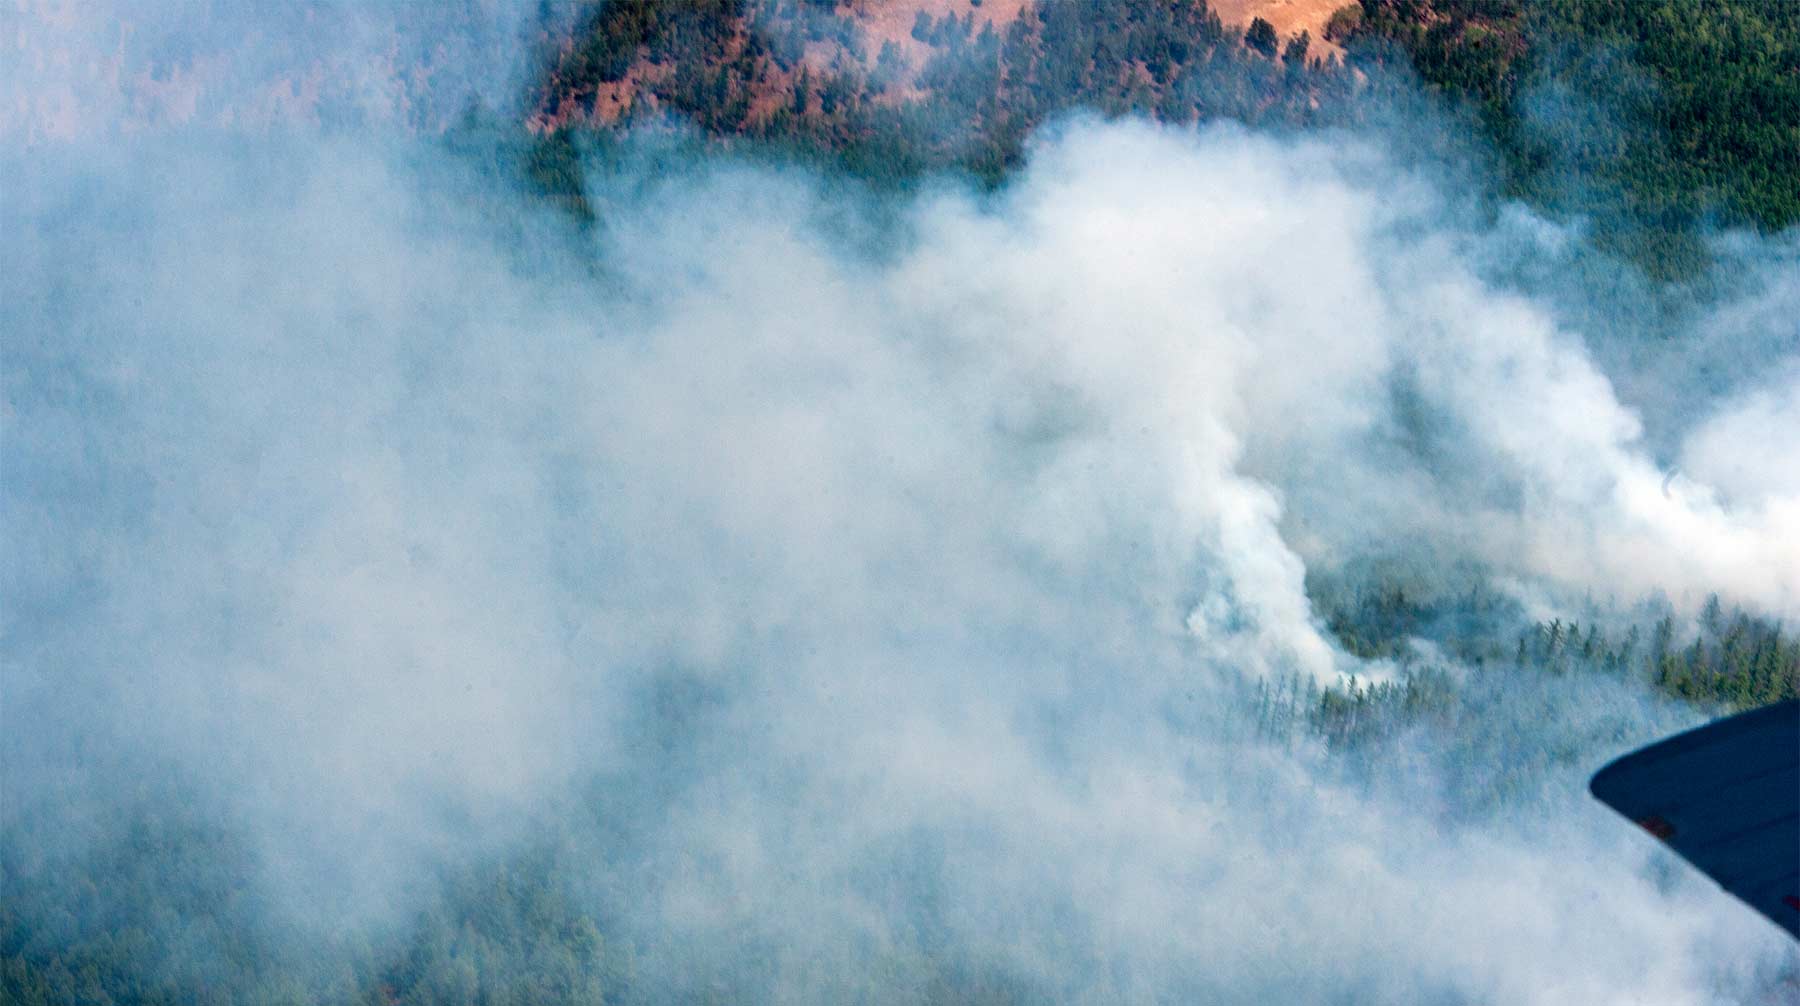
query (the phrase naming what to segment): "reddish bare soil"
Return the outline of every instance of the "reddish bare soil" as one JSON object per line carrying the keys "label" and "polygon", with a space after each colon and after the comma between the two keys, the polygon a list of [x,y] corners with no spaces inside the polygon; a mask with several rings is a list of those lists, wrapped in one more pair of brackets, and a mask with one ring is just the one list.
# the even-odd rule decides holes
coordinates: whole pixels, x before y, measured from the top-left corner
{"label": "reddish bare soil", "polygon": [[1275,28],[1283,43],[1304,30],[1310,33],[1309,55],[1342,55],[1342,48],[1324,39],[1324,29],[1334,11],[1351,4],[1351,0],[1209,0],[1209,6],[1217,13],[1224,24],[1246,27],[1259,16]]}

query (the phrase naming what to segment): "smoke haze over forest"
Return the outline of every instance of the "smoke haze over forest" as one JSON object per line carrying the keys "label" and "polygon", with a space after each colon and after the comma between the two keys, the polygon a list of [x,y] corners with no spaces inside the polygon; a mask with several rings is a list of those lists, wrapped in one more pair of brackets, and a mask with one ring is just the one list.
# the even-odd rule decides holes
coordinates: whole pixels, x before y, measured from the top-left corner
{"label": "smoke haze over forest", "polygon": [[[133,977],[121,1001],[617,1001],[1779,1002],[1800,978],[1792,943],[1586,796],[1586,776],[1613,755],[1715,715],[1641,672],[1653,642],[1609,660],[1628,630],[1666,620],[1665,652],[1726,637],[1732,611],[1788,660],[1800,612],[1800,231],[1709,230],[1707,276],[1666,285],[1591,244],[1582,219],[1470,190],[1487,166],[1446,160],[1430,134],[1469,127],[1447,112],[1307,131],[1068,113],[1035,130],[1003,185],[942,171],[897,189],[705,138],[677,119],[582,143],[585,221],[444,134],[471,98],[510,109],[571,17],[468,4],[427,45],[415,5],[249,17],[206,36],[187,4],[139,15],[11,13],[0,152],[0,509],[0,891],[8,994],[79,983],[77,960]],[[121,22],[178,56],[169,80],[325,81],[357,115],[253,116],[205,86],[184,120],[110,89],[137,70]],[[1587,632],[1585,653],[1527,657],[1540,622]],[[1398,589],[1413,620],[1379,638],[1361,606]]]}

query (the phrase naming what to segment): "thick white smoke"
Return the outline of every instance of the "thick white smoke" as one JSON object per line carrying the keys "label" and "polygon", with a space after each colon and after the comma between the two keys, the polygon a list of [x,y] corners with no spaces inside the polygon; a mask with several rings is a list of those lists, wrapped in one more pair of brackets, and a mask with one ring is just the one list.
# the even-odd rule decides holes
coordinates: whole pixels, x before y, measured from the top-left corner
{"label": "thick white smoke", "polygon": [[513,105],[535,71],[534,56],[566,27],[575,7],[561,2],[526,4],[510,0],[451,0],[428,4],[389,0],[318,0],[294,5],[248,5],[227,0],[160,0],[154,3],[115,3],[86,0],[10,0],[0,11],[0,139],[36,143],[160,131],[171,127],[280,128],[298,123],[345,122],[436,129],[474,104],[500,109]]}
{"label": "thick white smoke", "polygon": [[[1494,725],[1353,782],[1316,751],[1258,742],[1232,707],[1244,677],[1380,672],[1333,648],[1302,590],[1306,566],[1389,550],[1478,562],[1550,596],[1719,593],[1781,618],[1796,614],[1795,487],[1745,464],[1746,425],[1795,433],[1783,387],[1719,405],[1671,482],[1637,445],[1638,423],[1580,347],[1530,300],[1482,281],[1432,189],[1353,137],[1277,141],[1223,128],[1190,135],[1129,125],[1074,125],[1041,144],[1017,185],[993,199],[944,190],[878,215],[801,177],[716,163],[625,192],[592,250],[562,254],[554,228],[507,238],[415,170],[346,142],[305,139],[177,153],[147,142],[128,161],[44,158],[8,207],[5,656],[10,817],[73,776],[65,741],[162,759],[209,783],[247,826],[290,912],[367,916],[423,863],[516,839],[585,778],[612,778],[600,814],[628,814],[647,837],[612,887],[652,969],[676,976],[759,950],[763,993],[810,1002],[926,947],[1057,997],[1540,1002],[1718,1002],[1765,979],[1787,952],[1770,927],[1685,873],[1652,882],[1648,847],[1579,793],[1598,760],[1676,722],[1621,684],[1498,684]],[[1539,767],[1508,811],[1468,815],[1468,795],[1516,768],[1508,732],[1576,737],[1581,757]],[[689,696],[672,725],[657,718],[671,687]]]}

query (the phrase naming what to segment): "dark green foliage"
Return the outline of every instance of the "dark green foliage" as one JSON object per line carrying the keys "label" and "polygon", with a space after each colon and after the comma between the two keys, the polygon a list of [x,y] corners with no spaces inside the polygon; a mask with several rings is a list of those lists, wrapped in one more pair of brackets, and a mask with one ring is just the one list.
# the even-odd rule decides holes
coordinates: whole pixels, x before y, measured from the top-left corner
{"label": "dark green foliage", "polygon": [[1779,623],[1753,617],[1738,610],[1724,613],[1715,597],[1707,606],[1694,639],[1680,643],[1674,619],[1665,616],[1653,625],[1604,626],[1557,620],[1533,624],[1506,640],[1499,636],[1497,626],[1516,623],[1517,608],[1482,591],[1425,601],[1410,597],[1403,587],[1391,585],[1362,590],[1352,599],[1328,607],[1327,626],[1344,650],[1363,659],[1407,659],[1413,637],[1427,638],[1451,657],[1476,667],[1499,663],[1553,674],[1594,673],[1649,682],[1664,692],[1711,709],[1742,710],[1793,698],[1800,694],[1800,640],[1786,638]]}
{"label": "dark green foliage", "polygon": [[[1580,781],[1604,760],[1692,721],[1677,713],[1661,731],[1646,732],[1608,711],[1617,696],[1639,693],[1647,685],[1711,717],[1793,698],[1800,680],[1800,648],[1777,625],[1709,605],[1695,638],[1683,642],[1673,619],[1664,617],[1651,626],[1605,626],[1554,620],[1527,626],[1502,645],[1506,625],[1518,625],[1517,606],[1476,593],[1419,600],[1392,586],[1366,591],[1334,612],[1330,624],[1347,648],[1385,659],[1388,678],[1322,687],[1309,677],[1294,675],[1253,685],[1248,701],[1260,736],[1285,745],[1315,737],[1337,756],[1335,763],[1350,776],[1372,783],[1395,757],[1406,758],[1416,738],[1438,751],[1446,813],[1499,826],[1495,813],[1516,822],[1559,785]],[[1614,695],[1613,701],[1588,701],[1589,696]]]}
{"label": "dark green foliage", "polygon": [[1727,616],[1721,614],[1715,597],[1703,617],[1700,634],[1683,648],[1674,648],[1671,627],[1666,623],[1658,625],[1649,659],[1655,683],[1660,689],[1692,702],[1729,709],[1747,709],[1800,696],[1800,640],[1784,638],[1780,626],[1753,619],[1736,610]]}
{"label": "dark green foliage", "polygon": [[743,13],[743,0],[686,0],[680,3],[663,3],[656,0],[611,0],[593,7],[577,35],[577,44],[557,67],[565,91],[578,96],[591,92],[596,84],[622,80],[643,51],[658,61],[674,59],[689,63],[722,58]]}
{"label": "dark green foliage", "polygon": [[1376,40],[1396,45],[1427,84],[1475,109],[1501,155],[1510,192],[1553,210],[1589,216],[1600,244],[1622,250],[1660,277],[1690,276],[1704,262],[1696,228],[1710,221],[1776,231],[1800,220],[1800,5],[1784,0],[1538,0],[1364,0],[1352,47],[1365,62],[1384,58]]}
{"label": "dark green foliage", "polygon": [[1286,740],[1298,733],[1318,737],[1334,750],[1367,749],[1428,721],[1448,719],[1459,704],[1459,690],[1448,674],[1437,668],[1425,665],[1408,668],[1393,681],[1370,682],[1353,679],[1339,686],[1322,687],[1308,678],[1291,676],[1256,683],[1252,702],[1259,735]]}
{"label": "dark green foliage", "polygon": [[1694,639],[1678,646],[1674,620],[1665,616],[1646,632],[1637,625],[1613,638],[1600,627],[1555,621],[1536,625],[1520,636],[1515,656],[1521,664],[1564,674],[1576,669],[1635,675],[1651,681],[1659,690],[1713,710],[1743,710],[1793,698],[1800,694],[1800,642],[1785,638],[1780,625],[1735,611],[1724,616],[1715,597],[1709,604]]}
{"label": "dark green foliage", "polygon": [[119,830],[72,858],[47,860],[13,831],[0,843],[6,896],[0,903],[0,1002],[22,1006],[61,1004],[281,1004],[332,1003],[383,1006],[598,1004],[629,1001],[633,957],[629,948],[604,938],[593,914],[563,886],[593,869],[549,850],[531,851],[445,873],[433,905],[376,946],[347,941],[316,945],[277,925],[269,904],[250,880],[265,873],[235,832],[202,820],[192,796],[139,807]]}
{"label": "dark green foliage", "polygon": [[191,798],[163,795],[127,810],[120,821],[105,823],[115,834],[84,849],[82,835],[23,835],[12,823],[0,844],[0,1001],[19,1004],[225,1004],[239,1002],[293,1003],[346,998],[337,973],[301,974],[287,966],[286,951],[248,878],[258,874],[255,858],[236,834],[194,810]]}
{"label": "dark green foliage", "polygon": [[1270,23],[1261,17],[1253,19],[1244,36],[1244,42],[1247,47],[1267,58],[1274,58],[1279,42],[1276,31]]}
{"label": "dark green foliage", "polygon": [[606,941],[595,919],[562,885],[592,864],[567,863],[552,850],[536,850],[499,863],[445,877],[439,903],[419,916],[405,942],[392,953],[373,981],[382,1002],[410,1006],[474,1002],[491,1006],[554,1004],[593,1006],[620,999],[631,978],[631,954]]}
{"label": "dark green foliage", "polygon": [[[566,129],[534,136],[509,126],[480,105],[470,105],[440,140],[452,163],[472,173],[481,182],[457,194],[466,199],[488,199],[495,191],[511,195],[520,193],[560,209],[584,225],[595,221],[594,211],[584,193],[583,172],[593,165],[599,150],[606,146],[602,137],[578,136]],[[517,205],[508,204],[504,215],[516,216]]]}
{"label": "dark green foliage", "polygon": [[1396,659],[1409,655],[1414,637],[1429,639],[1450,657],[1477,666],[1504,660],[1510,654],[1496,627],[1517,624],[1521,617],[1515,602],[1476,586],[1461,594],[1423,597],[1394,582],[1378,580],[1373,585],[1360,588],[1348,597],[1330,598],[1315,590],[1314,604],[1325,613],[1326,627],[1346,652],[1366,660]]}
{"label": "dark green foliage", "polygon": [[912,38],[918,41],[925,42],[933,37],[933,20],[928,13],[921,11],[916,16],[915,21],[910,33]]}
{"label": "dark green foliage", "polygon": [[1341,43],[1348,40],[1361,25],[1362,9],[1359,4],[1350,3],[1332,13],[1323,31],[1324,37],[1328,40]]}
{"label": "dark green foliage", "polygon": [[591,221],[594,213],[585,195],[582,177],[582,162],[572,138],[567,131],[561,130],[534,139],[523,155],[523,173],[532,191],[536,192],[565,209],[580,221]]}
{"label": "dark green foliage", "polygon": [[1304,66],[1310,45],[1310,36],[1308,32],[1302,31],[1290,41],[1283,51],[1282,56],[1283,62],[1291,67]]}
{"label": "dark green foliage", "polygon": [[886,90],[900,80],[904,73],[904,61],[897,44],[890,40],[884,43],[878,55],[874,72],[870,79],[871,88],[878,92]]}
{"label": "dark green foliage", "polygon": [[1409,600],[1403,587],[1384,587],[1359,595],[1353,607],[1339,607],[1329,615],[1327,625],[1347,652],[1365,659],[1391,657],[1404,650],[1407,638],[1417,631],[1426,612],[1424,607]]}

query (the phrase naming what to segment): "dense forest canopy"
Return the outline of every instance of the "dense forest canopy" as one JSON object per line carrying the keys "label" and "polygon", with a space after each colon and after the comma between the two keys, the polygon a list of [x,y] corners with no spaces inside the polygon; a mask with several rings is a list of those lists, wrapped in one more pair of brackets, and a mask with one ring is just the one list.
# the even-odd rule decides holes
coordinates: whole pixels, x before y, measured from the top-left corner
{"label": "dense forest canopy", "polygon": [[1710,0],[1496,0],[1461,2],[1396,0],[1364,3],[1357,37],[1394,42],[1428,84],[1478,109],[1485,130],[1504,155],[1508,192],[1558,211],[1591,215],[1605,240],[1624,246],[1663,275],[1691,271],[1698,251],[1687,239],[1701,225],[1741,226],[1774,232],[1800,221],[1800,6],[1780,0],[1723,3]]}
{"label": "dense forest canopy", "polygon": [[[1182,123],[1222,119],[1296,127],[1356,123],[1406,89],[1413,73],[1448,104],[1472,111],[1502,165],[1502,191],[1557,214],[1592,218],[1600,243],[1622,251],[1660,277],[1689,277],[1704,263],[1697,233],[1711,225],[1777,231],[1800,220],[1800,9],[1784,0],[1547,0],[1369,0],[1337,10],[1320,33],[1342,47],[1339,55],[1310,55],[1308,31],[1281,39],[1266,19],[1228,28],[1203,0],[1027,4],[1001,28],[980,5],[951,4],[937,19],[921,9],[910,33],[919,57],[869,35],[861,6],[781,0],[715,0],[678,4],[632,0],[597,5],[582,19],[574,45],[550,67],[535,103],[551,144],[566,142],[565,130],[630,124],[670,112],[716,136],[749,138],[830,158],[865,176],[890,180],[953,166],[994,182],[1018,164],[1024,139],[1044,119],[1075,108]],[[564,175],[543,178],[555,191],[573,192],[579,179]]]}

